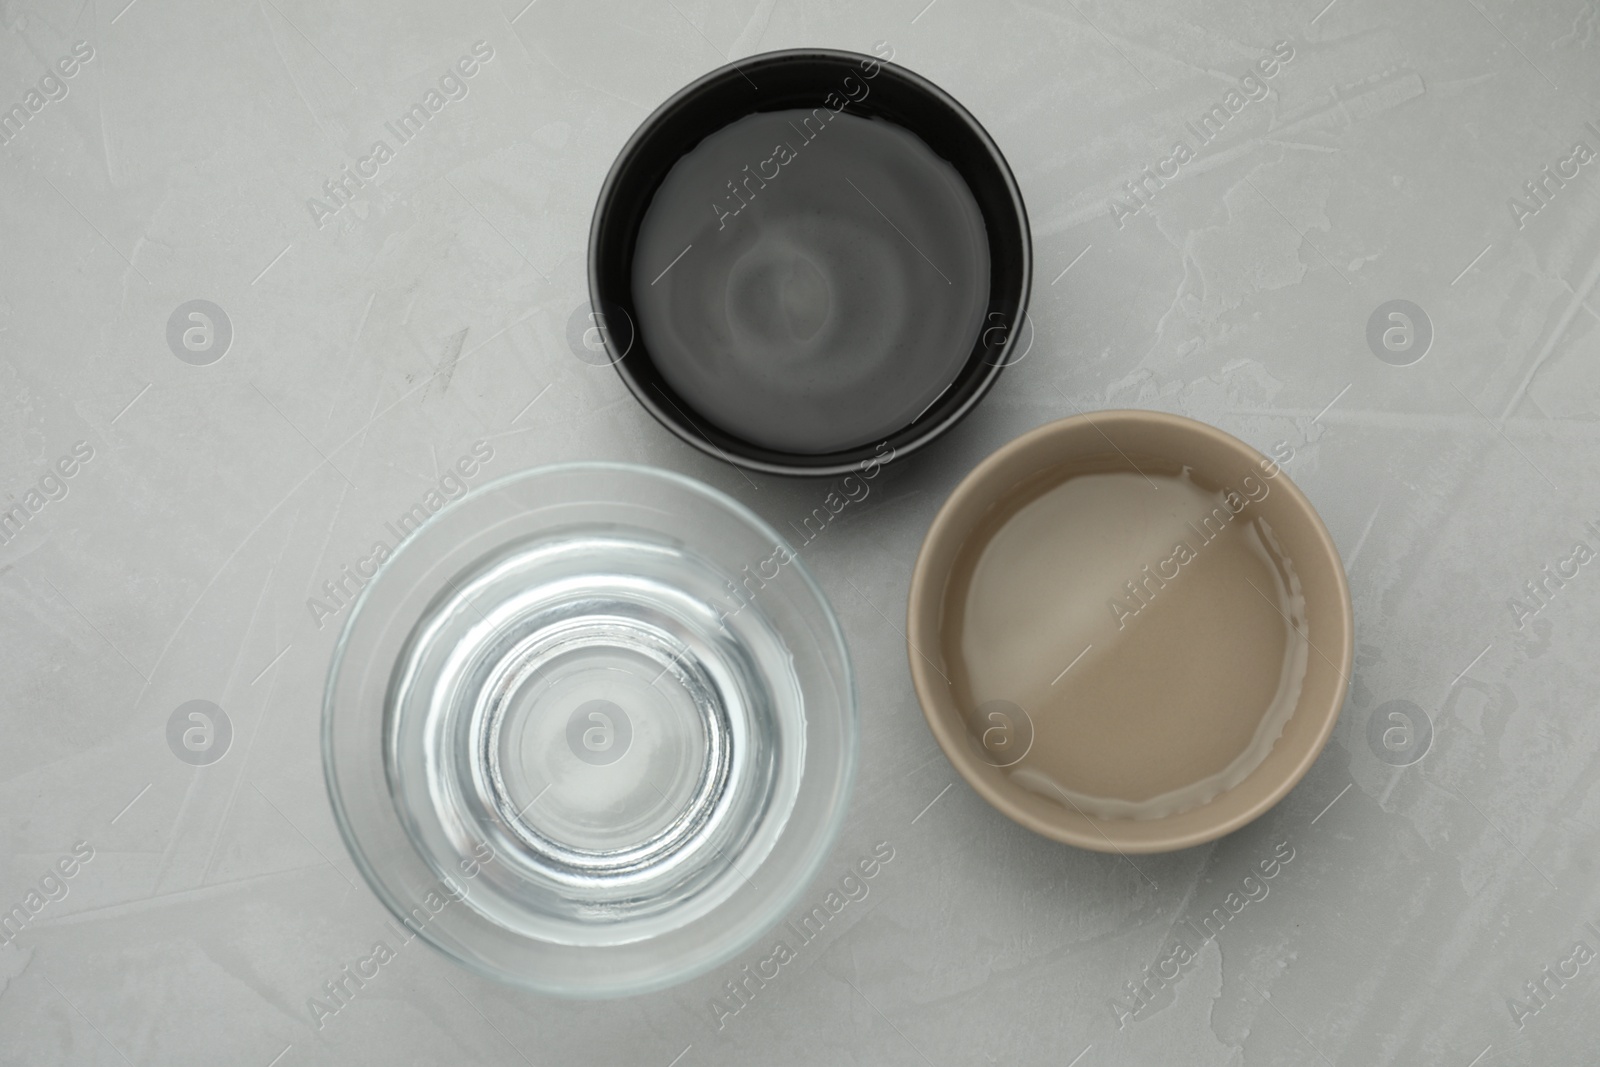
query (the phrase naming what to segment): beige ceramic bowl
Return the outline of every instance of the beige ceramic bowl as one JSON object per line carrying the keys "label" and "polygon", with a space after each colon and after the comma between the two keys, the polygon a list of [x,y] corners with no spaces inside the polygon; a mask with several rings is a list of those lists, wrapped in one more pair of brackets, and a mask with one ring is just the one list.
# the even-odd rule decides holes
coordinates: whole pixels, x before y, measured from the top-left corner
{"label": "beige ceramic bowl", "polygon": [[[914,685],[932,733],[954,766],[982,797],[1013,820],[1052,839],[1092,850],[1123,853],[1165,852],[1211,841],[1252,821],[1281,799],[1305,774],[1331,733],[1347,692],[1353,652],[1353,612],[1341,560],[1330,536],[1309,502],[1278,465],[1235,438],[1207,424],[1165,413],[1125,410],[1075,416],[1033,430],[990,455],[958,485],[934,519],[915,565],[908,605],[908,653]],[[1025,788],[975,741],[972,707],[957,707],[964,674],[950,643],[971,585],[958,568],[993,537],[1000,521],[1041,485],[1086,465],[1132,465],[1137,471],[1186,476],[1211,490],[1255,485],[1262,498],[1240,503],[1262,522],[1299,582],[1299,596],[1278,638],[1286,650],[1301,637],[1299,692],[1275,688],[1285,720],[1262,760],[1209,799],[1169,814],[1116,817],[1105,810],[1090,814],[1057,787],[1063,799]],[[1163,718],[1186,710],[1145,704],[1121,715],[1117,685],[1146,696],[1165,679],[1215,694],[1219,684],[1239,685],[1241,671],[1279,671],[1287,652],[1271,657],[1264,642],[1223,613],[1202,627],[1147,629],[1137,643],[1138,663],[1115,660],[1100,665],[1100,701],[1114,710],[1094,724],[1094,743],[1119,757],[1086,767],[1079,752],[1070,753],[1084,778],[1104,786],[1106,764],[1116,765],[1112,780],[1138,795],[1145,747],[1174,725],[1193,734],[1199,721]],[[1038,584],[1049,586],[1048,570],[1059,565],[1061,589],[1082,589],[1096,565],[1062,525],[1030,542],[1025,554],[1045,563]],[[1001,680],[1013,672],[1047,679],[1078,651],[1073,647],[1052,649],[1036,663],[1027,662],[1028,648],[1048,641],[1010,640],[996,654],[1005,660]],[[1198,737],[1184,743],[1202,753],[1210,736],[1250,729],[1263,718],[1262,705],[1238,711],[1235,722],[1217,721],[1216,699]],[[1059,718],[1027,727],[1054,746],[1072,747],[1077,723]],[[1048,594],[1018,584],[1017,590],[1046,625],[1054,610]],[[1099,605],[1061,603],[1062,613],[1099,611]],[[1098,517],[1099,531],[1120,531],[1115,514]],[[1077,797],[1096,792],[1070,780],[1064,783]],[[1145,519],[1128,520],[1128,538],[1138,537]],[[1181,573],[1176,562],[1163,562],[1165,574]],[[1210,563],[1212,588],[1224,580]],[[1034,625],[1017,637],[1038,637]],[[1182,669],[1182,680],[1161,674]]]}

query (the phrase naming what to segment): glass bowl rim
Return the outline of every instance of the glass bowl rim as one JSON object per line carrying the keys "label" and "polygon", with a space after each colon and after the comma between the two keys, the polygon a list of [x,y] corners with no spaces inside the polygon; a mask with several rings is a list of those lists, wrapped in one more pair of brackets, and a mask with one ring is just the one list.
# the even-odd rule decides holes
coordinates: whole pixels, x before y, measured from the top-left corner
{"label": "glass bowl rim", "polygon": [[748,529],[770,539],[792,557],[786,567],[799,577],[806,594],[818,607],[825,626],[817,638],[838,652],[840,673],[833,681],[841,697],[839,751],[834,800],[812,851],[785,886],[768,895],[760,910],[765,917],[717,953],[685,969],[660,969],[652,976],[581,987],[496,968],[439,943],[430,935],[429,924],[407,931],[447,959],[475,974],[531,992],[574,999],[597,1000],[641,995],[679,985],[726,963],[751,946],[793,907],[816,877],[837,841],[855,791],[860,745],[860,706],[854,665],[837,613],[803,560],[781,533],[751,508],[711,484],[679,472],[642,463],[606,460],[572,460],[521,468],[474,487],[429,516],[397,546],[378,572],[362,586],[334,645],[324,679],[319,729],[323,779],[334,821],[346,850],[367,886],[390,915],[403,923],[409,915],[358,841],[340,785],[335,756],[335,690],[351,639],[383,571],[409,549],[414,555],[427,529],[437,527],[440,517],[476,498],[485,498],[513,483],[570,473],[603,472],[659,480],[720,507]]}

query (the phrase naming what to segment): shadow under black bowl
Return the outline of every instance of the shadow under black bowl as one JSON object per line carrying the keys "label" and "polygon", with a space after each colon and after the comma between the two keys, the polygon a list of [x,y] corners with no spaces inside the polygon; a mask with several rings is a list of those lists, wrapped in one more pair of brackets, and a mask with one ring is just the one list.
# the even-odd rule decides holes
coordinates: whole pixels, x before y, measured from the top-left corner
{"label": "shadow under black bowl", "polygon": [[[695,448],[749,469],[785,475],[836,475],[916,451],[950,428],[978,403],[1006,364],[1017,360],[1032,272],[1031,242],[1025,207],[1018,186],[998,147],[976,119],[948,94],[917,74],[877,58],[844,51],[805,49],[765,53],[715,70],[683,89],[656,110],[625,145],[602,187],[591,229],[589,259],[590,304],[609,326],[602,332],[610,359],[639,402],[668,429]],[[845,113],[889,121],[913,133],[957,171],[976,201],[986,229],[990,263],[987,309],[969,355],[948,388],[918,416],[880,441],[838,451],[810,454],[772,449],[727,432],[697,410],[693,400],[673,390],[652,358],[633,300],[633,262],[640,226],[661,183],[679,159],[709,135],[746,116],[760,112],[819,107],[849,78],[871,77],[871,93],[844,106]]]}

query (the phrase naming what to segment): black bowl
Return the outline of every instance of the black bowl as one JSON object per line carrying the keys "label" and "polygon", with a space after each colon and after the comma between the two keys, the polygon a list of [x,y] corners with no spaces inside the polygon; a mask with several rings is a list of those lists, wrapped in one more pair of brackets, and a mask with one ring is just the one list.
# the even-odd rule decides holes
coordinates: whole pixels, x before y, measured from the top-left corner
{"label": "black bowl", "polygon": [[[601,190],[590,234],[589,275],[591,307],[610,328],[601,331],[609,357],[636,398],[658,421],[691,446],[749,469],[785,475],[836,475],[912,453],[944,433],[976,405],[1008,362],[1016,361],[1031,284],[1032,250],[1026,211],[1017,183],[998,147],[977,120],[946,92],[913,72],[871,56],[844,51],[803,49],[764,53],[712,71],[672,96],[645,121],[621,151]],[[888,120],[915,134],[962,175],[984,218],[990,255],[990,292],[984,324],[967,360],[947,390],[929,408],[881,442],[818,455],[776,451],[725,432],[697,412],[692,399],[676,392],[661,376],[639,331],[632,293],[632,266],[638,230],[657,190],[675,163],[708,135],[745,116],[759,112],[818,106],[848,78],[865,73],[874,79],[871,94],[844,107],[851,114]]]}

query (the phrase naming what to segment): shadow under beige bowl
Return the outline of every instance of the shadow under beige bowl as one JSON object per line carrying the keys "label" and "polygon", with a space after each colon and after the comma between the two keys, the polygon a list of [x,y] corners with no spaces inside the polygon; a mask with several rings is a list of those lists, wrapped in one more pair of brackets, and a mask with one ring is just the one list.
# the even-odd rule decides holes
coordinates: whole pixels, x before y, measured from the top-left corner
{"label": "shadow under beige bowl", "polygon": [[[1102,852],[1149,853],[1195,846],[1236,830],[1268,810],[1300,780],[1325,745],[1345,699],[1353,654],[1353,610],[1337,547],[1309,502],[1277,464],[1221,430],[1190,419],[1158,412],[1124,410],[1075,416],[1038,428],[1007,444],[979,464],[955,489],[931,524],[914,568],[908,607],[908,653],[913,681],[928,724],[952,764],[985,800],[1021,825],[1060,842]],[[1156,817],[1108,817],[1023,787],[976,743],[971,708],[957,707],[955,677],[963,677],[950,656],[952,629],[962,625],[951,603],[965,596],[966,580],[951,572],[993,536],[1004,516],[1066,474],[1132,465],[1129,473],[1171,473],[1187,468],[1193,481],[1213,491],[1239,486],[1247,476],[1271,487],[1246,505],[1266,523],[1301,586],[1294,628],[1305,640],[1302,682],[1280,734],[1256,767],[1202,804]],[[1184,636],[1190,648],[1151,649],[1147,633],[1138,663],[1117,663],[1121,676],[1144,684],[1183,661],[1195,677],[1170,681],[1204,687],[1218,684],[1215,668],[1194,662],[1195,647],[1217,648],[1232,669],[1280,670],[1249,643],[1230,648],[1231,619],[1220,616],[1213,625]],[[1064,534],[1032,542],[1030,553],[1060,567],[1066,589],[1082,587],[1071,571],[1097,565],[1067,545]],[[1146,745],[1159,724],[1132,713],[1101,718],[1097,743],[1119,745],[1125,729],[1128,746]],[[1048,679],[1078,653],[1077,648],[1060,648],[1021,673]],[[1150,785],[1139,781],[1138,758],[1130,758],[1121,785],[1135,798]],[[1256,728],[1265,708],[1241,708],[1232,730]],[[1070,727],[1052,724],[1054,745],[1071,744]],[[1100,529],[1116,529],[1115,515],[1099,515]],[[1007,647],[1007,665],[1026,652]],[[1078,791],[1083,783],[1066,782],[1066,789]],[[1285,625],[1284,648],[1293,642]],[[1063,611],[1088,609],[1064,604]]]}

